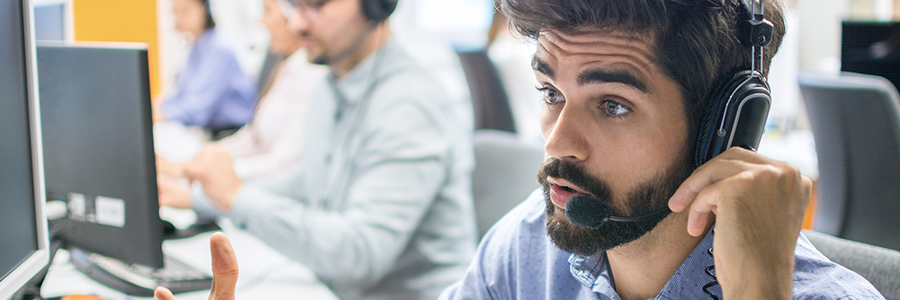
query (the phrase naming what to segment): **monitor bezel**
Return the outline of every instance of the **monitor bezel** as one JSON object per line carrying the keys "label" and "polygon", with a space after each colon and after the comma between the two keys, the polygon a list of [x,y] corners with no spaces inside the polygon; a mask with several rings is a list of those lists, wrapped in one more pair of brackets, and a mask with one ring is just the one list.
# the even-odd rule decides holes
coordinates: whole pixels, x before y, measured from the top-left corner
{"label": "monitor bezel", "polygon": [[0,299],[8,299],[49,264],[50,255],[47,220],[44,213],[45,197],[43,170],[42,142],[40,125],[39,100],[37,76],[36,53],[32,7],[31,0],[21,0],[21,12],[24,34],[26,85],[26,91],[28,99],[28,111],[31,145],[31,152],[35,215],[37,234],[37,249],[6,276],[0,279]]}

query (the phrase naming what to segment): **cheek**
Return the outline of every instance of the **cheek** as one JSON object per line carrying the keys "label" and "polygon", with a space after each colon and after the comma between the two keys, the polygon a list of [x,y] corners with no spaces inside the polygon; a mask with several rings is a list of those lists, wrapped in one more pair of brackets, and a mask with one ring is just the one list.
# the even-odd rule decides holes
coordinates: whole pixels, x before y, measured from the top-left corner
{"label": "cheek", "polygon": [[542,103],[540,108],[539,119],[541,130],[545,142],[549,136],[552,132],[555,126],[558,116],[558,111],[552,106]]}
{"label": "cheek", "polygon": [[[610,181],[617,181],[612,186],[623,187],[628,187],[637,182],[645,181],[671,166],[676,160],[680,160],[685,151],[687,130],[685,125],[672,123],[653,127],[649,125],[639,135],[635,135],[620,143],[620,147],[614,147],[610,150],[619,154],[613,156],[621,158],[615,162],[606,162],[610,165],[614,165],[620,175],[612,177]],[[620,192],[624,189],[615,189]]]}
{"label": "cheek", "polygon": [[195,9],[195,10],[191,12],[190,18],[190,22],[192,26],[199,27],[203,27],[203,26],[205,22],[205,12],[201,9]]}

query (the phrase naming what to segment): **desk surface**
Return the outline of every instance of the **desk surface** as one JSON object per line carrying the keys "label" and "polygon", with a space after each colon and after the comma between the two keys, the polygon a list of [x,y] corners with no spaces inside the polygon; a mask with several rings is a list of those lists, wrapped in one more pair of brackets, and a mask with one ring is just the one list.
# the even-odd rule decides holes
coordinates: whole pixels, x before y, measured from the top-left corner
{"label": "desk surface", "polygon": [[[237,299],[282,299],[302,294],[304,299],[338,299],[323,283],[321,283],[309,269],[293,261],[269,247],[264,243],[250,234],[227,224],[222,224],[223,231],[229,236],[238,258],[240,271],[237,287]],[[81,273],[69,262],[68,252],[60,250],[47,275],[41,291],[43,297],[55,297],[72,294],[88,294],[111,300],[140,299],[153,299],[128,296],[104,286]],[[165,253],[211,275],[209,245],[208,240],[212,233],[206,233],[185,239],[164,241],[163,248]],[[180,300],[208,299],[208,290],[175,295]]]}

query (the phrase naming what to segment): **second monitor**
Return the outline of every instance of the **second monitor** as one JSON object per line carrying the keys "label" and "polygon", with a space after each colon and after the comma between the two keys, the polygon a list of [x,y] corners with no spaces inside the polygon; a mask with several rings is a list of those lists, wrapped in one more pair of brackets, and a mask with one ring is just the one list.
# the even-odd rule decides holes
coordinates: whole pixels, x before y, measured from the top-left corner
{"label": "second monitor", "polygon": [[209,276],[163,255],[164,224],[159,215],[147,51],[144,47],[125,46],[120,43],[84,46],[38,45],[37,52],[41,99],[41,114],[44,133],[47,199],[64,201],[68,209],[67,216],[54,226],[60,238],[73,250],[72,262],[88,275],[109,286],[134,295],[150,295],[157,285],[168,286],[173,292],[208,289],[211,282]]}
{"label": "second monitor", "polygon": [[116,48],[49,46],[40,45],[37,50],[41,98],[41,110],[44,134],[47,198],[65,201],[69,209],[68,217],[60,227],[60,234],[66,242],[89,251],[119,258],[125,262],[163,268],[161,244],[163,240],[163,223],[158,214],[156,180],[151,128],[152,120],[140,112],[150,110],[150,92],[146,50],[139,48]]}

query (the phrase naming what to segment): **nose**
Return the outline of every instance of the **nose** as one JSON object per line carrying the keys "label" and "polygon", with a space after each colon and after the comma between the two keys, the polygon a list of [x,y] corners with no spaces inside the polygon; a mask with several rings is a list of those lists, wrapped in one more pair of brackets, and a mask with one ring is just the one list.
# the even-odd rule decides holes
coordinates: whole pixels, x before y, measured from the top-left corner
{"label": "nose", "polygon": [[575,162],[587,160],[590,153],[590,139],[587,135],[586,129],[591,119],[590,111],[578,107],[568,102],[563,108],[555,120],[550,121],[551,131],[545,143],[545,152],[550,156],[563,160],[569,160]]}
{"label": "nose", "polygon": [[307,17],[301,10],[301,8],[297,7],[292,11],[292,15],[288,22],[287,26],[290,32],[298,36],[302,35],[302,32],[307,31],[311,23],[307,18]]}

